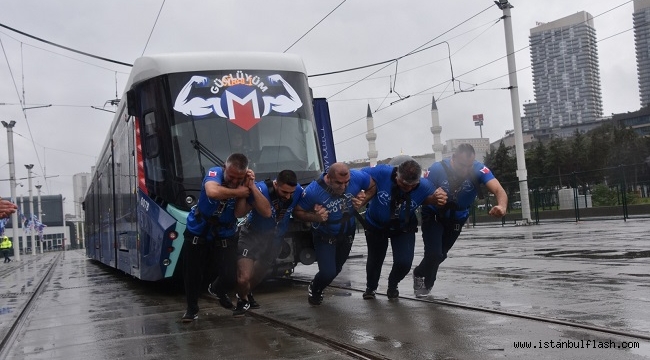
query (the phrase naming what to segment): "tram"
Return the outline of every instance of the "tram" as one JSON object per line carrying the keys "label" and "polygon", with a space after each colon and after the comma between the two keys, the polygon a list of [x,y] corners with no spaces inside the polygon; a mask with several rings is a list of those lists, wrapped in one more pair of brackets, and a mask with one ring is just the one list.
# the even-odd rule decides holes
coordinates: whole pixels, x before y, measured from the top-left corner
{"label": "tram", "polygon": [[[311,95],[304,65],[300,57],[292,54],[216,52],[167,54],[143,57],[136,60],[92,175],[92,179],[84,201],[87,256],[142,280],[157,281],[181,276],[182,268],[183,233],[188,212],[197,202],[205,173],[210,167],[221,166],[231,153],[240,152],[248,156],[257,179],[274,178],[283,168],[296,171],[300,183],[307,184],[324,171],[320,137],[315,121]],[[311,264],[314,260],[311,236],[306,225],[293,221],[271,275],[289,275],[298,263]]]}

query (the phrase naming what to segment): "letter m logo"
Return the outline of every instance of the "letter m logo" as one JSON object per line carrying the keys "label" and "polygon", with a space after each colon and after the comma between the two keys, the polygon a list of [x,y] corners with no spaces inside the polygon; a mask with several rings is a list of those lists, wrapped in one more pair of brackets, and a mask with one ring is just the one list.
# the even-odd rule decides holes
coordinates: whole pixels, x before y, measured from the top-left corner
{"label": "letter m logo", "polygon": [[259,122],[261,118],[260,113],[260,108],[256,90],[248,87],[245,88],[252,90],[246,95],[242,97],[230,91],[225,91],[225,98],[228,116],[232,123],[247,131],[249,130]]}

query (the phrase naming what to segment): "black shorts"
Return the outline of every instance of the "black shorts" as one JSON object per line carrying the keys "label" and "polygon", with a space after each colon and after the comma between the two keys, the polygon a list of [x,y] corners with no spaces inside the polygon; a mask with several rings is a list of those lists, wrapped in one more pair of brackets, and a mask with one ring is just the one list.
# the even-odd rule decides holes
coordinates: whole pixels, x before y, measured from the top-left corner
{"label": "black shorts", "polygon": [[243,226],[240,231],[240,235],[238,245],[238,258],[247,258],[253,260],[261,261],[271,266],[282,250],[282,242],[276,239],[273,230],[265,233],[251,232]]}

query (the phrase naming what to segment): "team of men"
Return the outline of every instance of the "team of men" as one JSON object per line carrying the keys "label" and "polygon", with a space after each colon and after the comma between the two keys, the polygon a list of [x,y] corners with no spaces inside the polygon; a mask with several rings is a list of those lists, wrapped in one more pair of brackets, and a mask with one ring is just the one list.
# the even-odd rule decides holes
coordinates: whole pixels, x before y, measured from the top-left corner
{"label": "team of men", "polygon": [[[255,182],[255,173],[248,168],[248,160],[244,154],[231,154],[224,167],[212,167],[205,176],[199,201],[188,215],[184,249],[184,274],[187,302],[183,322],[190,322],[198,318],[198,296],[204,276],[215,276],[207,289],[225,309],[233,309],[234,317],[242,317],[248,310],[260,307],[251,292],[264,278],[280,252],[291,217],[310,224],[318,270],[308,287],[308,303],[313,306],[322,305],[324,290],[340,272],[350,253],[359,221],[364,228],[368,254],[366,269],[367,282],[363,300],[374,300],[390,239],[394,261],[388,279],[386,296],[391,300],[399,297],[398,285],[411,270],[418,227],[416,209],[422,206],[422,234],[425,248],[424,257],[413,273],[415,296],[427,296],[431,290],[439,267],[456,240],[469,213],[469,208],[481,193],[480,183],[496,196],[497,204],[490,211],[490,216],[501,217],[506,214],[507,194],[485,165],[475,160],[475,151],[469,144],[460,145],[451,158],[433,164],[423,179],[420,164],[411,159],[395,165],[381,165],[355,170],[342,163],[332,164],[326,173],[303,189],[297,182],[296,174],[290,170],[281,170],[276,179]],[[227,294],[234,289],[237,301],[235,306]],[[357,210],[367,205],[364,217]],[[245,221],[238,226],[235,221],[243,216]]]}
{"label": "team of men", "polygon": [[[319,270],[308,287],[308,303],[316,307],[322,303],[324,290],[340,272],[349,255],[355,235],[357,217],[364,227],[368,250],[366,290],[362,297],[366,300],[375,299],[382,266],[385,259],[389,238],[393,253],[393,264],[387,283],[387,297],[392,300],[399,297],[398,285],[411,269],[418,226],[415,210],[422,205],[422,234],[424,245],[424,257],[413,271],[413,288],[416,296],[427,296],[433,287],[439,267],[456,241],[469,215],[469,209],[481,191],[481,183],[496,197],[497,205],[491,208],[489,215],[499,218],[505,216],[508,200],[505,190],[487,167],[475,159],[475,151],[470,144],[461,144],[450,158],[435,163],[428,169],[426,178],[421,179],[422,169],[412,158],[397,165],[381,165],[351,171],[345,163],[333,163],[326,172],[303,190],[292,170],[281,170],[276,179],[257,182],[245,155],[236,153],[229,156],[224,167],[213,167],[206,173],[198,202],[188,214],[183,252],[184,262],[183,270],[187,307],[181,321],[190,322],[198,318],[198,298],[205,276],[219,275],[208,285],[208,292],[216,297],[223,308],[232,309],[235,317],[243,316],[247,310],[261,306],[252,297],[252,289],[261,282],[281,251],[283,238],[288,228],[291,217],[310,223]],[[6,218],[16,211],[16,205],[0,198],[0,218]],[[4,236],[1,247],[7,263],[11,242]],[[236,289],[237,302],[235,307],[227,294]],[[366,204],[365,219],[357,211]],[[242,217],[247,218],[240,226],[236,220]]]}

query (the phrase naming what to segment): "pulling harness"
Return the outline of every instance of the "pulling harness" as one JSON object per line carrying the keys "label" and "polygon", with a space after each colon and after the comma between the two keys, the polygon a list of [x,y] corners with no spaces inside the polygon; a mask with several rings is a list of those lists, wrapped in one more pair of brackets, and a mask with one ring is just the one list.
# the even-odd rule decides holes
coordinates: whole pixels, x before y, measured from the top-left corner
{"label": "pulling harness", "polygon": [[[289,207],[292,202],[292,198],[288,201],[282,201],[275,190],[273,184],[273,180],[269,179],[265,179],[264,182],[267,188],[270,200],[270,204],[272,208],[275,212],[275,225],[276,231],[279,224],[284,218],[286,215],[286,211]],[[242,226],[248,228],[251,224],[246,220]]]}
{"label": "pulling harness", "polygon": [[[194,245],[207,243],[207,235],[210,234],[216,240],[218,237],[219,230],[226,228],[226,229],[235,226],[237,220],[226,223],[219,222],[219,218],[226,207],[228,199],[220,201],[218,210],[216,215],[212,215],[208,217],[204,217],[199,210],[198,204],[193,207],[193,210],[195,214],[195,218],[200,222],[205,221],[205,225],[203,230],[199,236],[189,233],[193,236],[190,242]],[[235,235],[230,237],[221,239],[221,247],[227,248],[230,242],[234,242],[236,246],[237,238],[237,232]]]}
{"label": "pulling harness", "polygon": [[[376,228],[373,226],[369,226],[377,230],[387,233],[391,236],[397,235],[401,233],[417,232],[417,218],[414,216],[409,216],[411,212],[411,192],[403,193],[397,183],[397,167],[392,169],[391,178],[391,187],[390,216],[389,222],[381,228]],[[405,217],[404,221],[401,221],[400,216],[400,207],[403,202],[405,206]],[[412,191],[417,188],[418,184]]]}
{"label": "pulling harness", "polygon": [[[462,188],[463,183],[468,180],[472,183],[477,192],[478,199],[484,199],[484,195],[480,186],[477,176],[472,172],[470,178],[462,178],[457,176],[443,160],[441,164],[447,176],[449,183],[449,198],[457,199],[457,195]],[[442,222],[445,220],[449,220],[453,217],[446,215],[452,211],[464,211],[468,209],[467,207],[460,207],[456,201],[448,201],[444,206],[438,208],[437,214],[431,214],[437,222]]]}
{"label": "pulling harness", "polygon": [[275,211],[275,216],[276,228],[286,215],[286,211],[289,207],[291,203],[291,199],[285,202],[280,199],[273,185],[273,181],[270,179],[265,179],[264,182],[267,188],[270,200],[271,205]]}
{"label": "pulling harness", "polygon": [[[337,239],[346,236],[350,238],[350,241],[352,241],[351,237],[353,236],[354,230],[348,229],[349,225],[349,221],[351,218],[353,216],[358,219],[364,228],[366,227],[365,220],[357,211],[354,207],[348,208],[346,203],[346,210],[348,211],[343,212],[341,219],[337,220],[330,220],[328,217],[328,220],[321,223],[325,223],[331,225],[339,224],[339,233],[329,238],[323,237],[324,241],[326,238],[329,242],[331,244],[335,243]],[[330,187],[325,182],[323,177],[320,177],[317,181],[318,185],[326,192],[332,197],[340,199],[347,200],[344,194],[338,195],[333,193]]]}

